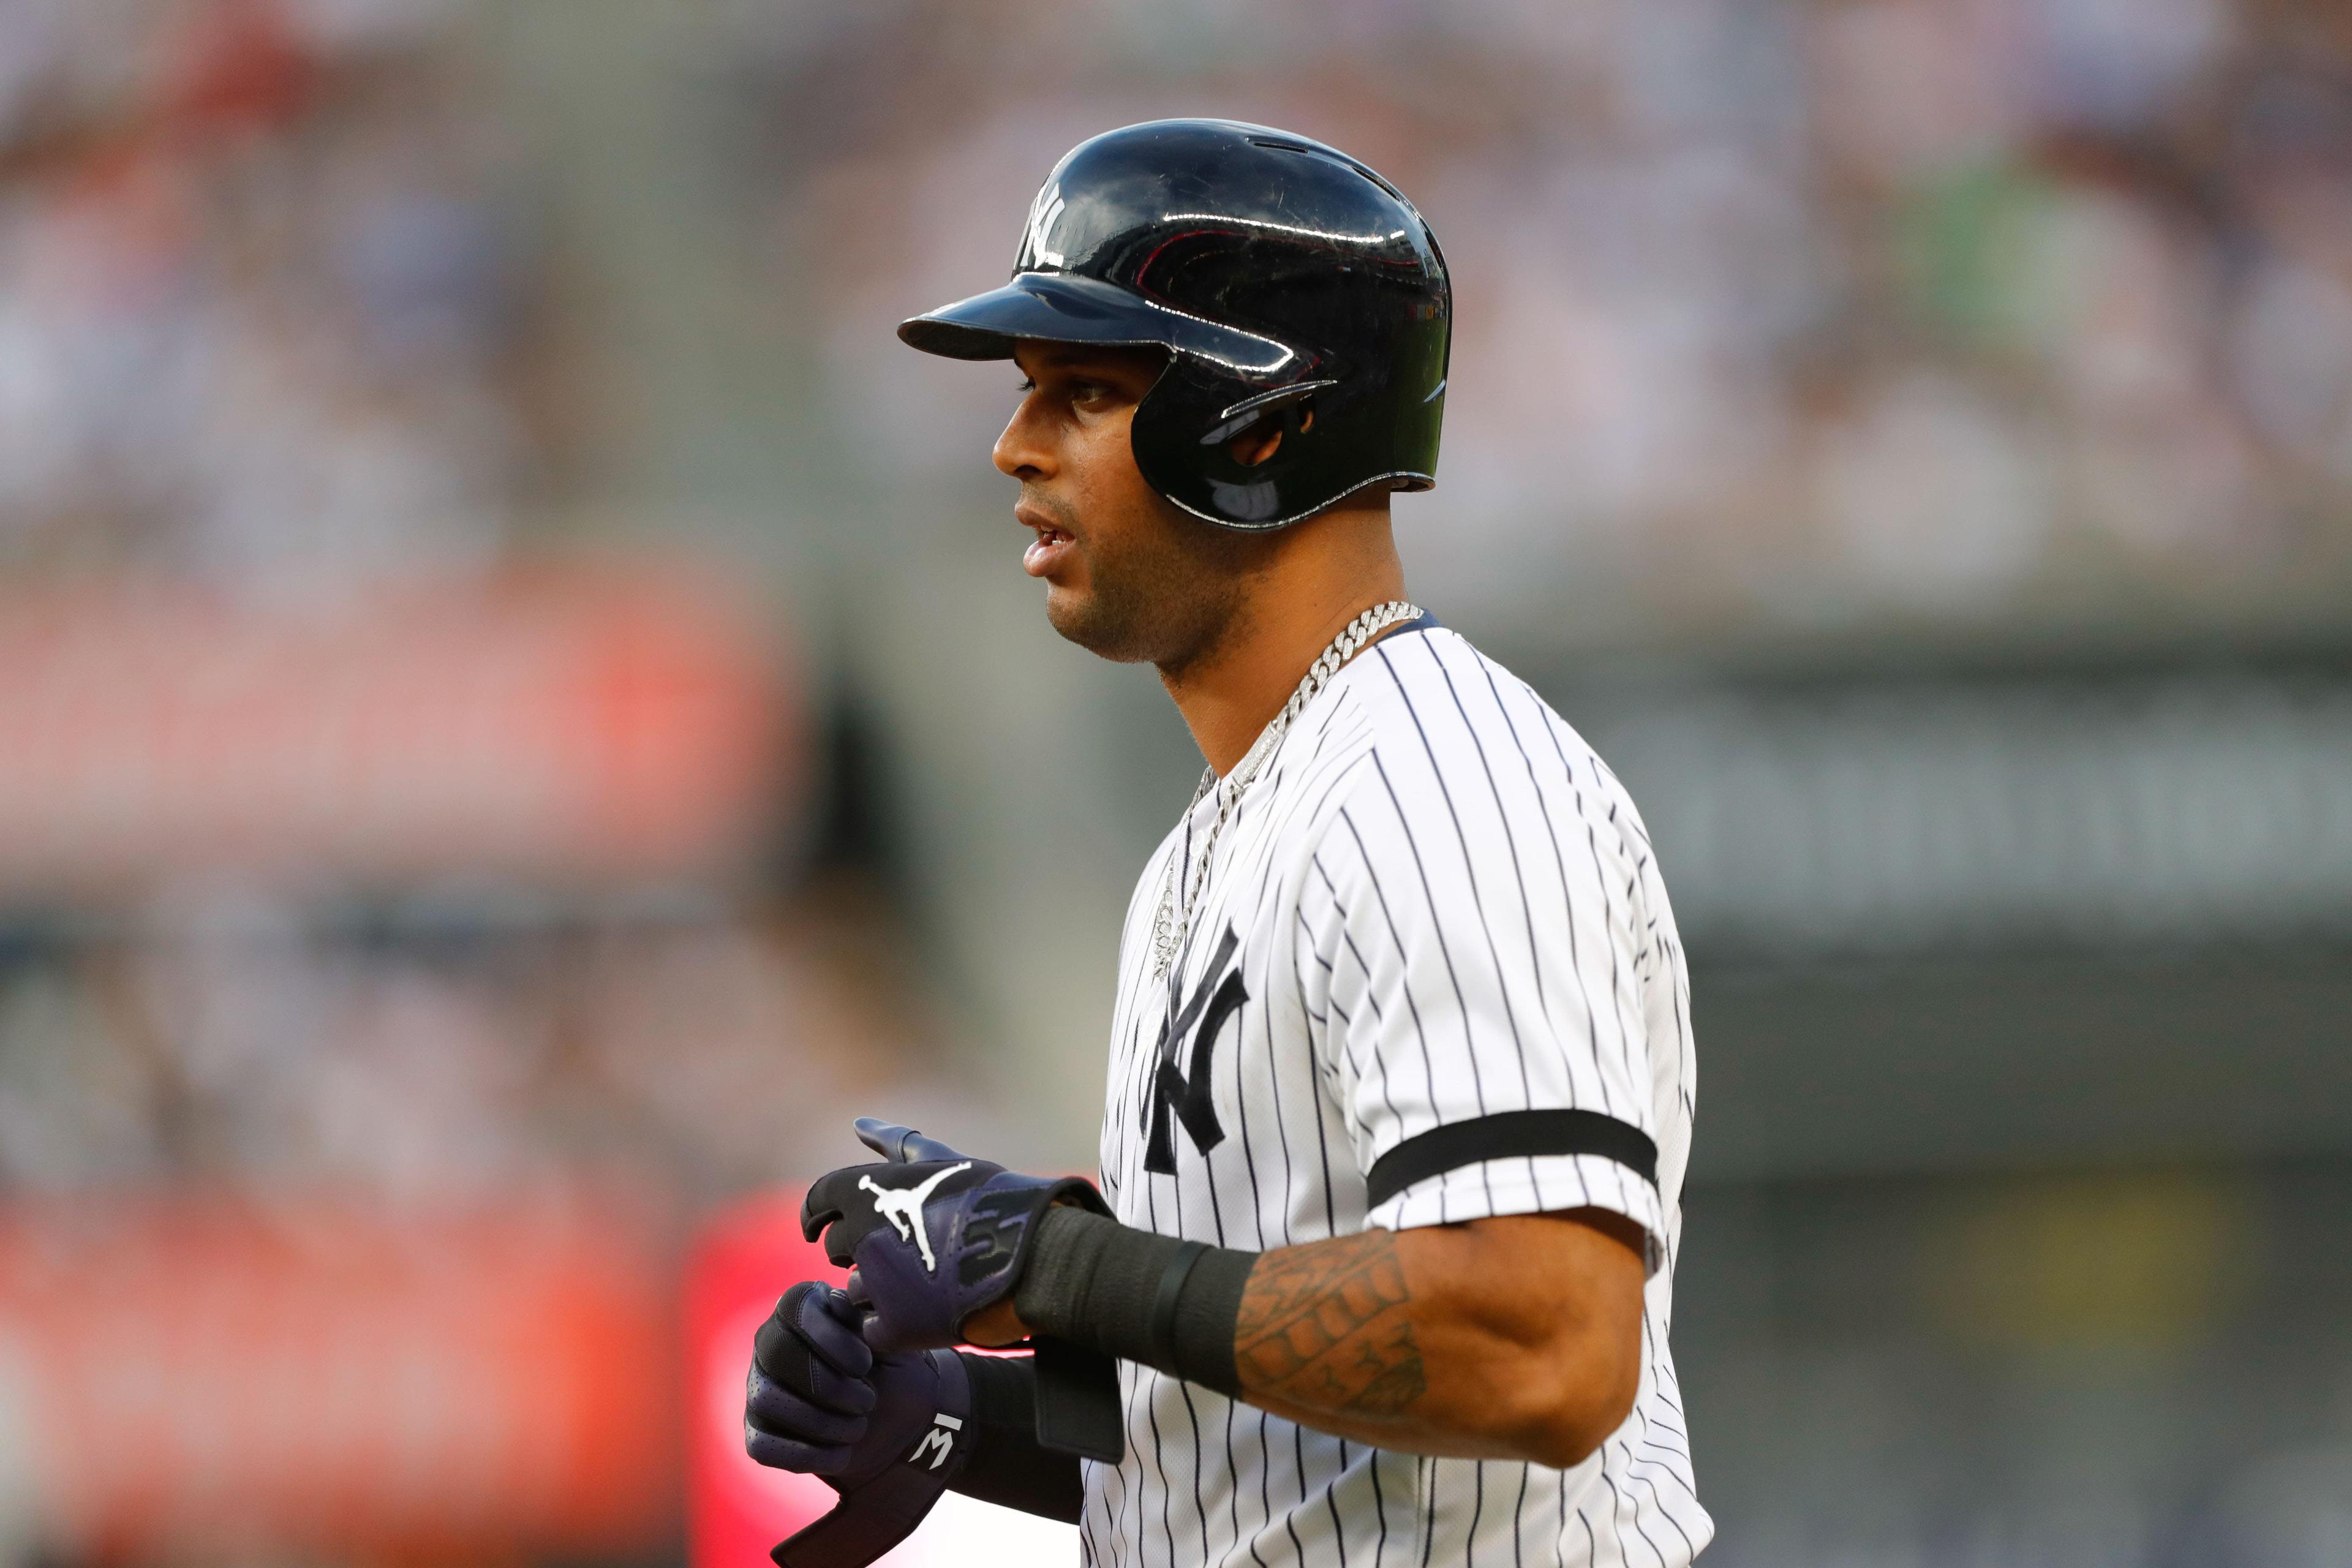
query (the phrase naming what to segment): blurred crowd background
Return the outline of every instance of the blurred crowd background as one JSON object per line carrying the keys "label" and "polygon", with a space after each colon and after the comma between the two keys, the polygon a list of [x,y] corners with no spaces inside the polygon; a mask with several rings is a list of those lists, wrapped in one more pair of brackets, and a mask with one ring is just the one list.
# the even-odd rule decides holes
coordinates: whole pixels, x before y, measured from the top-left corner
{"label": "blurred crowd background", "polygon": [[2323,1568],[2352,1560],[2352,11],[2320,0],[0,0],[0,1550],[25,1563],[681,1560],[679,1281],[714,1215],[850,1157],[849,1116],[887,1113],[1017,1165],[1090,1167],[1118,910],[1200,763],[1149,673],[1095,664],[1045,627],[988,445],[1013,402],[1012,373],[904,352],[896,321],[1001,279],[1034,184],[1085,134],[1169,113],[1277,123],[1348,147],[1415,196],[1448,249],[1459,305],[1441,487],[1397,509],[1415,596],[1538,685],[1644,804],[1686,934],[1704,1074],[1676,1334],[1720,1568]]}

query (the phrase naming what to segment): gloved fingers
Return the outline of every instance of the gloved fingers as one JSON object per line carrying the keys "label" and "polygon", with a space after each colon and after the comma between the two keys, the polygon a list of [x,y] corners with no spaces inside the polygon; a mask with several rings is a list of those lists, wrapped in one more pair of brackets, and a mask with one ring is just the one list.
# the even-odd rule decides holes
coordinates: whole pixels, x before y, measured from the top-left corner
{"label": "gloved fingers", "polygon": [[855,1452],[849,1446],[812,1444],[763,1432],[747,1422],[745,1433],[746,1451],[754,1461],[765,1467],[799,1473],[824,1476],[838,1475],[850,1468]]}
{"label": "gloved fingers", "polygon": [[774,1382],[754,1368],[747,1383],[746,1418],[747,1427],[773,1436],[821,1445],[852,1446],[865,1436],[869,1423],[864,1415],[847,1415],[825,1408],[793,1390]]}
{"label": "gloved fingers", "polygon": [[943,1347],[936,1337],[928,1338],[887,1321],[877,1310],[860,1271],[853,1269],[847,1279],[846,1297],[859,1311],[859,1331],[862,1342],[871,1354],[881,1355],[910,1352]]}
{"label": "gloved fingers", "polygon": [[915,1130],[876,1118],[857,1118],[853,1126],[858,1138],[866,1146],[887,1161],[901,1163],[939,1161],[958,1162],[967,1157],[940,1141],[927,1136]]}
{"label": "gloved fingers", "polygon": [[826,1286],[806,1295],[790,1319],[793,1331],[819,1357],[845,1375],[862,1380],[872,1373],[872,1358],[857,1331],[862,1314],[845,1290]]}
{"label": "gloved fingers", "polygon": [[877,1118],[859,1117],[853,1121],[854,1131],[860,1142],[886,1161],[900,1161],[904,1140],[912,1134],[912,1130]]}
{"label": "gloved fingers", "polygon": [[764,1360],[755,1356],[750,1376],[785,1389],[820,1407],[845,1416],[863,1416],[874,1408],[879,1397],[870,1379],[848,1379],[816,1359],[795,1354],[797,1345],[772,1351]]}
{"label": "gloved fingers", "polygon": [[865,1340],[874,1352],[882,1354],[911,1353],[941,1347],[919,1333],[901,1330],[889,1320],[877,1313],[865,1318],[862,1332]]}
{"label": "gloved fingers", "polygon": [[872,1369],[872,1353],[862,1339],[828,1304],[840,1294],[814,1282],[805,1282],[789,1290],[755,1334],[753,1363],[766,1376],[836,1411],[856,1415],[872,1408],[876,1396],[868,1378]]}
{"label": "gloved fingers", "polygon": [[[804,1197],[800,1222],[804,1240],[814,1242],[844,1216],[848,1203],[856,1191],[856,1179],[862,1173],[859,1167],[845,1167],[824,1174],[813,1184]],[[849,1261],[845,1256],[836,1256],[830,1237],[826,1238],[828,1255],[837,1267]]]}
{"label": "gloved fingers", "polygon": [[817,1356],[845,1376],[861,1380],[872,1372],[871,1355],[854,1333],[857,1314],[844,1293],[819,1281],[802,1281],[786,1291],[755,1335],[755,1357],[774,1377],[798,1387],[803,1384],[799,1368],[809,1356]]}

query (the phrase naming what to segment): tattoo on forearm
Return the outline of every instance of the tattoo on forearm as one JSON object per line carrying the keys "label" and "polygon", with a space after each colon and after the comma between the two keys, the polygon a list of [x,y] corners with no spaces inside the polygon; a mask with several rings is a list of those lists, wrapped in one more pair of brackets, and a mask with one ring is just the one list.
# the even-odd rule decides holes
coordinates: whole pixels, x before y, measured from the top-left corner
{"label": "tattoo on forearm", "polygon": [[1411,1407],[1426,1389],[1423,1365],[1410,1323],[1411,1298],[1393,1236],[1377,1228],[1354,1237],[1277,1249],[1265,1254],[1248,1277],[1237,1322],[1236,1360],[1245,1390],[1255,1389],[1303,1405],[1373,1415],[1395,1415]]}

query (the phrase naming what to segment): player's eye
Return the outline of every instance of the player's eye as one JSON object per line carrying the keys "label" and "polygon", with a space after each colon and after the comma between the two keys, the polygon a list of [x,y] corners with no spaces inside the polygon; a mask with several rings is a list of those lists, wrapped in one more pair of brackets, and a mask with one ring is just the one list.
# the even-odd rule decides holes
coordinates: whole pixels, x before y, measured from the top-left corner
{"label": "player's eye", "polygon": [[1017,384],[1016,390],[1024,395],[1036,389],[1034,378],[1024,376]]}

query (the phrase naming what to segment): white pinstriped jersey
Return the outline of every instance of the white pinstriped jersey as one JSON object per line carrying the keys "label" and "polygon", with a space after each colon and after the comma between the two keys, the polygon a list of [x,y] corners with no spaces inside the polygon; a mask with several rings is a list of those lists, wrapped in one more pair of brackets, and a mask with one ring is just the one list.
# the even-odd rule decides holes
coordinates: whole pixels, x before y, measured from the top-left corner
{"label": "white pinstriped jersey", "polygon": [[1344,668],[1301,713],[1223,829],[1172,981],[1152,979],[1152,923],[1171,857],[1189,857],[1213,818],[1214,795],[1194,805],[1145,868],[1126,921],[1100,1156],[1104,1189],[1120,1220],[1162,1234],[1257,1250],[1359,1232],[1595,1205],[1631,1217],[1650,1238],[1643,1371],[1633,1413],[1599,1452],[1571,1470],[1383,1451],[1302,1426],[1129,1362],[1119,1363],[1128,1452],[1119,1466],[1087,1464],[1082,1550],[1093,1568],[1612,1565],[1680,1568],[1711,1539],[1713,1524],[1698,1502],[1667,1332],[1696,1080],[1685,963],[1645,831],[1617,779],[1532,690],[1451,631],[1426,621],[1387,636]]}

